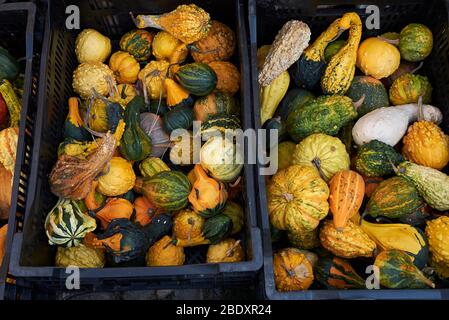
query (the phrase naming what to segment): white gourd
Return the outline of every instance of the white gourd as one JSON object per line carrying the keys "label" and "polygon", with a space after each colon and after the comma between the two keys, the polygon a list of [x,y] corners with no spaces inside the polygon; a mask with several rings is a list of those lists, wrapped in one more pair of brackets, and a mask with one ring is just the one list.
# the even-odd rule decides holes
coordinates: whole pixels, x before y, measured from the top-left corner
{"label": "white gourd", "polygon": [[[417,103],[396,106],[384,107],[373,110],[360,118],[355,124],[352,131],[353,138],[355,143],[360,146],[373,140],[378,140],[394,147],[402,138],[406,132],[410,123],[418,120],[419,107]],[[438,124],[442,122],[442,112],[437,108],[430,105],[422,105],[423,119]]]}

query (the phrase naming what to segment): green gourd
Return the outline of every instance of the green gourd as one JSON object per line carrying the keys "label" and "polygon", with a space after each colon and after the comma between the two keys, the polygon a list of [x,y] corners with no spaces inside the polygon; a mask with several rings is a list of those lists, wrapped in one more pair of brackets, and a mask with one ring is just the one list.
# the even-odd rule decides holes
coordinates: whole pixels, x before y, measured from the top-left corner
{"label": "green gourd", "polygon": [[359,147],[355,160],[355,166],[357,171],[363,175],[369,177],[380,177],[395,173],[391,164],[397,165],[403,161],[403,157],[398,153],[395,150],[392,146],[377,140],[371,140],[371,141]]}
{"label": "green gourd", "polygon": [[291,110],[298,108],[311,100],[316,98],[314,94],[307,90],[303,89],[294,88],[289,90],[288,90],[286,94],[277,108],[275,112],[274,117],[280,117],[282,121],[286,121],[289,114]]}
{"label": "green gourd", "polygon": [[378,108],[385,107],[389,107],[389,99],[387,91],[381,81],[378,80],[370,76],[355,76],[346,94],[349,97],[354,101],[359,101],[363,96],[363,101],[360,106],[357,110],[359,117],[360,117],[373,110]]}
{"label": "green gourd", "polygon": [[366,288],[365,280],[361,278],[351,266],[348,260],[336,257],[321,257],[315,267],[315,271],[316,277],[319,283],[320,283],[329,289],[361,289]]}
{"label": "green gourd", "polygon": [[401,54],[401,58],[408,61],[415,62],[424,60],[427,56],[431,53],[433,45],[433,36],[431,30],[423,24],[411,23],[402,29],[400,33],[399,45],[399,49]]}
{"label": "green gourd", "polygon": [[64,123],[64,138],[70,138],[78,141],[82,141],[91,140],[91,136],[89,132],[83,127],[83,122],[80,115],[78,105],[78,99],[74,97],[69,98],[69,112],[66,119]]}
{"label": "green gourd", "polygon": [[181,66],[177,72],[175,73],[175,77],[178,83],[185,89],[192,94],[199,96],[204,96],[208,94],[214,90],[216,86],[217,81],[217,77],[213,69],[204,63],[197,62]]}
{"label": "green gourd", "polygon": [[206,220],[204,224],[203,234],[205,238],[209,240],[211,244],[215,244],[219,242],[227,236],[232,232],[233,224],[232,219],[227,216],[228,215],[220,214]]}
{"label": "green gourd", "polygon": [[126,128],[121,141],[120,151],[127,160],[134,161],[139,161],[144,159],[150,155],[152,147],[151,138],[144,132],[140,126],[140,111],[144,104],[144,98],[141,96],[135,96],[129,103],[125,111],[125,116]]}
{"label": "green gourd", "polygon": [[171,133],[173,130],[180,129],[188,129],[192,127],[193,121],[193,111],[191,107],[185,106],[179,106],[172,109],[163,116],[164,129],[167,133]]}
{"label": "green gourd", "polygon": [[16,59],[14,59],[6,49],[0,46],[0,80],[6,79],[12,81],[18,77],[19,73],[19,65]]}

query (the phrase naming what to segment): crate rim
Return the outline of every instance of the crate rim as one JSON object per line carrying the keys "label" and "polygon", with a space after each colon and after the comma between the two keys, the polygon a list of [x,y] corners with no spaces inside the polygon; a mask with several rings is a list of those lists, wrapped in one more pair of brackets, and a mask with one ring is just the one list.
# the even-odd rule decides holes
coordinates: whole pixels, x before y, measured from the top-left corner
{"label": "crate rim", "polygon": [[22,101],[22,106],[19,125],[19,131],[13,180],[11,199],[11,206],[8,217],[8,228],[6,240],[6,247],[4,256],[0,271],[0,300],[4,300],[6,287],[6,280],[11,254],[12,243],[14,232],[16,225],[16,216],[17,200],[19,188],[20,174],[25,151],[25,140],[26,120],[30,101],[32,81],[32,66],[34,43],[34,30],[36,18],[36,12],[37,8],[35,4],[31,2],[11,3],[2,3],[0,5],[0,11],[27,11],[27,21],[25,31],[25,55],[26,61],[25,72],[24,93]]}
{"label": "crate rim", "polygon": [[[216,263],[210,264],[206,263],[167,267],[133,267],[80,269],[81,278],[104,280],[128,278],[140,278],[135,281],[150,281],[173,276],[177,277],[185,276],[179,280],[188,280],[188,276],[204,275],[208,280],[207,276],[228,276],[232,277],[232,273],[257,273],[263,266],[263,257],[261,231],[257,224],[256,201],[254,193],[248,193],[245,205],[247,211],[247,229],[251,239],[249,246],[252,251],[252,259],[237,263]],[[12,246],[13,255],[9,265],[10,273],[17,278],[25,278],[31,281],[34,278],[51,278],[51,280],[60,280],[66,278],[65,269],[52,266],[21,266],[20,261],[23,233],[19,232],[14,235]],[[240,65],[248,69],[250,68],[247,39],[248,35],[245,24],[245,18],[243,4],[243,0],[235,0],[235,4],[233,9],[236,13],[236,25],[240,25],[240,31],[238,31],[238,40]],[[39,156],[40,144],[40,139],[34,139],[33,144],[30,180],[26,203],[26,213],[24,219],[24,226],[29,218],[30,209],[33,205],[35,197],[38,161],[34,160]],[[42,129],[42,120],[45,101],[47,59],[43,56],[41,63],[41,75],[38,91],[38,110],[36,118],[36,132],[40,133]],[[244,177],[247,184],[255,182],[253,165],[244,163]],[[50,43],[52,23],[51,16],[49,13],[45,29],[44,45],[48,49]],[[251,88],[251,80],[249,76],[241,78],[242,92]],[[251,96],[241,94],[241,100],[246,109],[251,110]],[[253,125],[251,117],[247,116],[243,118],[244,128],[249,128]],[[50,14],[51,0],[48,0],[49,10]],[[171,270],[165,273],[164,270]]]}
{"label": "crate rim", "polygon": [[[403,299],[414,300],[449,300],[449,288],[425,289],[360,289],[336,290],[325,289],[319,290],[315,289],[302,291],[282,292],[276,290],[274,280],[271,236],[267,211],[266,201],[261,199],[266,199],[266,184],[263,176],[258,175],[260,164],[257,165],[255,174],[257,178],[258,186],[258,205],[259,221],[262,231],[262,238],[264,253],[264,264],[261,274],[262,278],[259,284],[263,287],[263,291],[267,300],[333,300],[337,299],[346,300],[399,300]],[[256,63],[257,51],[257,0],[248,0],[248,14],[249,18],[248,23],[249,29],[252,89],[254,125],[256,129],[260,129],[259,94],[259,85],[257,79],[258,72]],[[345,4],[387,4],[422,3],[426,0],[406,0],[408,1],[394,0],[387,1],[381,0],[349,0]],[[312,6],[332,4],[341,4],[340,0],[305,0]],[[440,0],[445,6],[447,10],[448,22],[449,20],[449,0]],[[315,12],[310,9],[304,12],[308,14]]]}

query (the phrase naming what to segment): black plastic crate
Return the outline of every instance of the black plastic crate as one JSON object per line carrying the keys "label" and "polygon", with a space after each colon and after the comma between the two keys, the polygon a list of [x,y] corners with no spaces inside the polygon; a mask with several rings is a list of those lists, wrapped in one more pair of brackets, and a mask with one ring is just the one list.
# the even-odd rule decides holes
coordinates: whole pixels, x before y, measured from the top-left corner
{"label": "black plastic crate", "polygon": [[[296,19],[306,22],[312,30],[312,42],[333,21],[346,12],[354,11],[358,13],[364,22],[366,15],[366,6],[371,5],[377,5],[380,10],[380,30],[367,30],[364,25],[362,39],[389,31],[400,31],[406,24],[414,22],[422,22],[432,30],[434,38],[434,46],[431,54],[425,61],[420,73],[427,75],[434,87],[433,98],[434,105],[440,108],[444,117],[441,126],[445,132],[449,132],[449,37],[448,17],[449,1],[445,0],[404,0],[392,0],[388,1],[378,0],[351,0],[347,1],[331,0],[309,0],[305,1],[285,0],[249,0],[249,21],[252,73],[254,116],[255,127],[260,129],[259,85],[257,80],[258,74],[256,62],[257,48],[266,44],[271,44],[275,36],[284,23],[291,19]],[[276,290],[273,269],[273,248],[271,238],[267,204],[265,176],[259,176],[257,167],[256,175],[258,182],[258,213],[259,225],[261,226],[263,235],[264,261],[263,275],[260,279],[260,283],[264,286],[265,295],[267,299],[286,300],[350,299],[449,299],[449,289],[391,290],[384,289],[376,290],[320,290],[312,289],[285,293]]]}
{"label": "black plastic crate", "polygon": [[[17,286],[37,290],[53,291],[64,290],[66,277],[65,269],[54,267],[55,247],[50,246],[44,230],[44,219],[57,199],[49,190],[48,175],[56,160],[57,147],[62,138],[62,128],[67,112],[67,99],[73,94],[72,85],[72,73],[78,64],[74,51],[74,42],[79,30],[66,30],[65,25],[65,5],[78,5],[81,13],[81,28],[94,28],[111,38],[116,48],[120,36],[134,27],[129,15],[130,10],[135,14],[148,12],[153,13],[170,11],[183,3],[196,3],[210,13],[212,18],[229,24],[234,30],[238,39],[237,52],[234,62],[239,63],[242,76],[240,98],[242,113],[242,121],[244,129],[252,127],[251,102],[250,95],[246,94],[250,89],[250,68],[245,21],[242,1],[187,1],[171,0],[157,1],[83,0],[65,1],[51,1],[49,16],[50,20],[45,35],[44,53],[41,65],[41,80],[39,84],[38,114],[36,120],[37,124],[31,149],[32,161],[30,180],[26,201],[25,218],[23,232],[19,232],[14,235],[12,259],[10,265],[10,271],[16,278]],[[245,190],[244,201],[246,216],[245,229],[242,233],[242,242],[246,247],[247,261],[237,263],[205,264],[205,251],[202,247],[186,249],[186,265],[177,267],[144,267],[85,269],[80,269],[81,289],[94,291],[101,290],[130,290],[136,288],[187,288],[244,286],[253,283],[262,264],[261,232],[257,225],[255,193],[254,165],[245,164],[244,169]]]}
{"label": "black plastic crate", "polygon": [[37,110],[37,91],[39,75],[40,50],[43,37],[42,28],[45,14],[39,12],[33,2],[10,2],[0,1],[0,38],[0,45],[6,48],[17,58],[23,58],[20,63],[25,76],[21,115],[19,127],[19,136],[13,182],[11,207],[8,221],[0,221],[0,225],[8,224],[8,229],[5,255],[0,270],[0,300],[10,298],[8,294],[15,281],[8,272],[12,242],[14,232],[21,229],[25,212],[25,201],[30,172],[32,136],[34,131],[35,117]]}

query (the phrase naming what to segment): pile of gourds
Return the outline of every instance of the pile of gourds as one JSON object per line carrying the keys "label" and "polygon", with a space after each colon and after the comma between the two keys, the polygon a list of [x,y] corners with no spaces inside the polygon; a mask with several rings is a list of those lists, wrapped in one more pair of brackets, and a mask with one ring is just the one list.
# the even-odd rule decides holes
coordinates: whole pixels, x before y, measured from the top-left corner
{"label": "pile of gourds", "polygon": [[[244,223],[244,210],[238,202],[242,201],[242,165],[237,160],[239,150],[233,141],[227,142],[224,131],[240,128],[239,109],[234,95],[239,91],[240,75],[236,66],[228,61],[235,53],[236,40],[234,32],[223,23],[211,20],[209,14],[195,5],[181,5],[172,11],[161,15],[139,15],[133,19],[137,28],[123,35],[119,42],[120,50],[112,53],[111,39],[92,29],[84,29],[76,38],[75,49],[79,64],[73,74],[73,90],[80,96],[70,98],[68,115],[64,124],[64,140],[58,148],[58,158],[49,176],[51,190],[60,199],[46,217],[45,228],[50,244],[58,246],[55,261],[56,266],[73,265],[86,268],[110,266],[167,266],[182,265],[186,262],[185,247],[209,245],[204,263],[240,262],[246,258],[243,247],[238,239]],[[198,139],[192,129],[193,121],[201,121],[199,149],[199,162],[194,162],[194,145]]]}
{"label": "pile of gourds", "polygon": [[[366,269],[370,264],[379,269],[377,279],[381,288],[433,288],[442,284],[449,274],[449,177],[443,172],[449,161],[449,138],[438,125],[442,122],[442,112],[432,104],[432,86],[426,76],[417,74],[433,47],[432,33],[425,25],[413,23],[406,26],[398,33],[391,32],[362,40],[362,21],[356,13],[350,12],[337,19],[311,45],[309,26],[299,21],[288,21],[279,32],[271,46],[262,46],[258,51],[261,121],[265,128],[278,130],[279,142],[268,144],[272,152],[278,152],[278,172],[267,179],[267,206],[272,229],[274,276],[277,289],[281,291],[305,290],[309,288],[353,289],[365,287]],[[349,30],[347,39],[342,39],[345,30]]]}
{"label": "pile of gourds", "polygon": [[17,60],[4,48],[0,46],[0,226],[0,267],[2,263],[6,245],[7,223],[11,204],[12,188],[16,158],[20,119],[22,106],[22,100],[24,80],[24,74],[21,73],[22,69]]}

